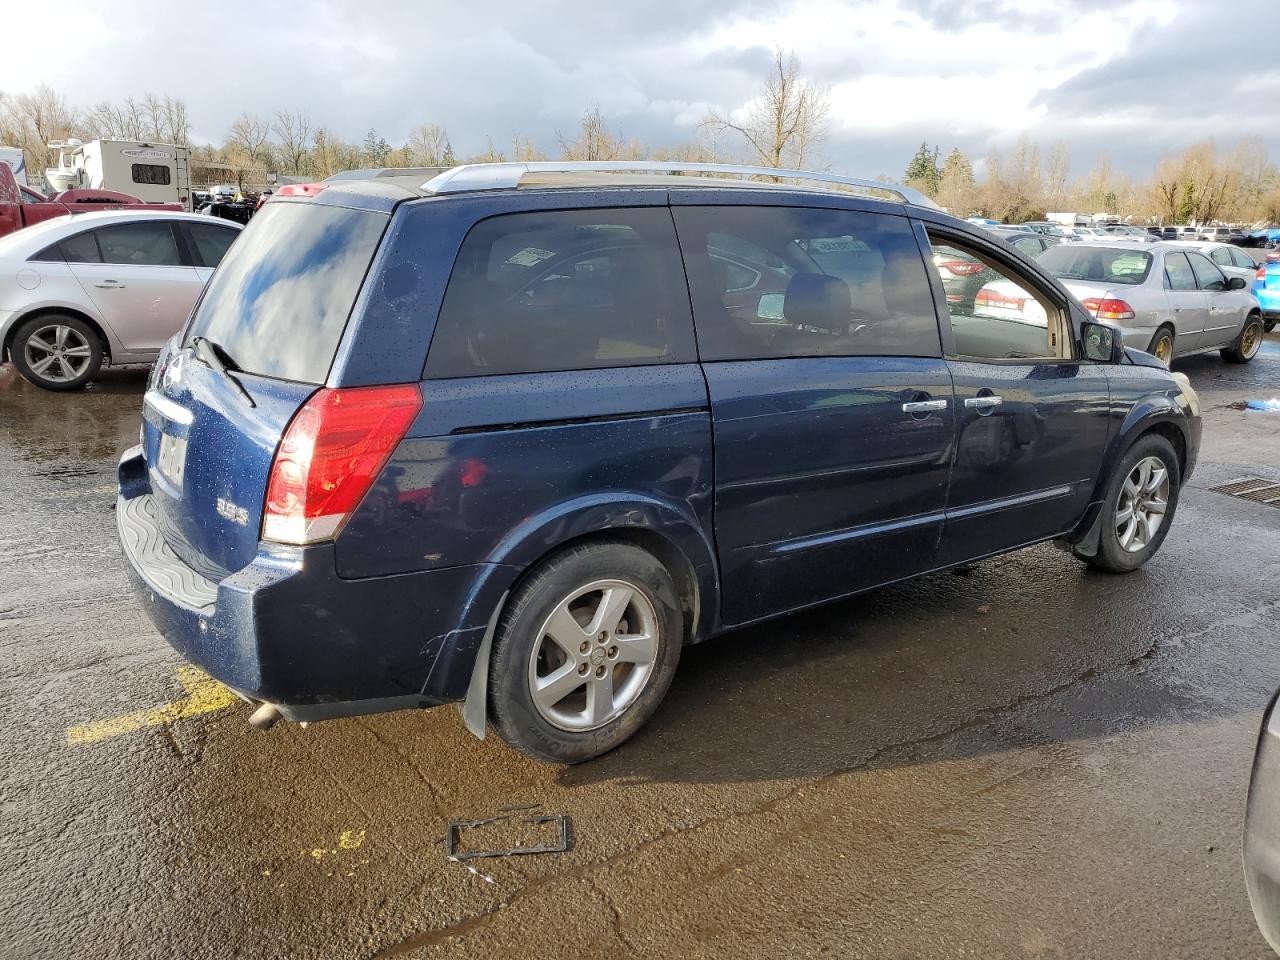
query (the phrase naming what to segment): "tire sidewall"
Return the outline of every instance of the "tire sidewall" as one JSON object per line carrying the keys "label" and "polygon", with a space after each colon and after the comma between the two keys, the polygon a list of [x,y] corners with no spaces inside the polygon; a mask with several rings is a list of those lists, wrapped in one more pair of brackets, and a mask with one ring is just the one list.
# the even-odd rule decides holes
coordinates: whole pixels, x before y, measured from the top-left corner
{"label": "tire sidewall", "polygon": [[[10,357],[20,375],[30,383],[42,389],[56,392],[80,390],[98,374],[103,358],[103,347],[97,332],[87,323],[77,317],[60,314],[46,314],[26,321],[18,327],[10,346]],[[28,340],[35,331],[51,324],[63,325],[74,329],[84,337],[91,350],[90,362],[80,376],[73,380],[64,382],[46,380],[32,370],[27,363],[25,347]]]}
{"label": "tire sidewall", "polygon": [[[600,542],[576,548],[554,558],[534,573],[510,600],[495,633],[489,680],[489,712],[495,727],[506,743],[532,756],[561,763],[580,763],[613,749],[637,732],[656,710],[670,686],[683,646],[684,623],[670,574],[652,554],[630,544]],[[659,651],[648,685],[622,715],[594,731],[568,731],[557,728],[539,714],[529,689],[528,669],[536,633],[557,604],[578,587],[602,579],[617,579],[630,583],[643,592],[652,605],[660,626]]]}
{"label": "tire sidewall", "polygon": [[[1107,569],[1113,572],[1130,572],[1143,566],[1160,548],[1172,525],[1180,498],[1181,483],[1180,466],[1176,453],[1168,440],[1156,434],[1147,434],[1136,441],[1123,455],[1107,485],[1100,523],[1099,558]],[[1137,552],[1129,552],[1119,544],[1115,520],[1119,495],[1122,485],[1137,463],[1151,455],[1161,459],[1169,473],[1170,487],[1168,506],[1162,523],[1153,541]]]}
{"label": "tire sidewall", "polygon": [[[1247,318],[1233,347],[1234,358],[1239,362],[1248,362],[1253,359],[1261,349],[1262,343],[1262,338],[1265,334],[1264,324],[1260,316],[1256,314],[1251,314]],[[1243,350],[1245,335],[1251,326],[1256,326],[1258,330],[1258,341],[1252,355],[1246,355]]]}

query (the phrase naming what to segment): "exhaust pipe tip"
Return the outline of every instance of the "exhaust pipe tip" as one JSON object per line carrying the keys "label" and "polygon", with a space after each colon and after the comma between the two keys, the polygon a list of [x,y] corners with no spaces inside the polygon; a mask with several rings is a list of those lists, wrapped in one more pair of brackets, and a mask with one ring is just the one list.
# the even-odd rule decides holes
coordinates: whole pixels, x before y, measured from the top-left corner
{"label": "exhaust pipe tip", "polygon": [[267,730],[281,719],[282,715],[275,705],[267,703],[261,703],[250,716],[248,721],[250,725],[259,730]]}

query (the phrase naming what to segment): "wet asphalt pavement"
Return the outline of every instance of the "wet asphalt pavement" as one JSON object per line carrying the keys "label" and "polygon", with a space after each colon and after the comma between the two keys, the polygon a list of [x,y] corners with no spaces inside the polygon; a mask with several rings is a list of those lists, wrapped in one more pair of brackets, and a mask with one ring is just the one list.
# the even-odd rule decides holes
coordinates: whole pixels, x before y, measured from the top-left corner
{"label": "wet asphalt pavement", "polygon": [[[1250,915],[1239,860],[1241,814],[1258,720],[1280,677],[1280,510],[1211,493],[1209,486],[1249,474],[1280,479],[1280,415],[1236,411],[1231,402],[1280,395],[1280,336],[1272,334],[1252,365],[1232,368],[1213,355],[1182,362],[1206,408],[1202,458],[1162,551],[1145,570],[1121,579],[1093,573],[1048,545],[736,633],[687,651],[668,701],[641,735],[606,758],[571,770],[538,764],[468,734],[452,708],[255,731],[221,689],[182,668],[129,595],[115,540],[114,459],[136,438],[144,372],[109,372],[83,395],[42,394],[0,366],[0,725],[0,957],[339,958],[478,956],[997,958],[1263,958],[1270,955]],[[449,818],[483,816],[514,803],[572,815],[577,840],[571,853],[474,861],[483,877],[445,860],[439,840]]]}

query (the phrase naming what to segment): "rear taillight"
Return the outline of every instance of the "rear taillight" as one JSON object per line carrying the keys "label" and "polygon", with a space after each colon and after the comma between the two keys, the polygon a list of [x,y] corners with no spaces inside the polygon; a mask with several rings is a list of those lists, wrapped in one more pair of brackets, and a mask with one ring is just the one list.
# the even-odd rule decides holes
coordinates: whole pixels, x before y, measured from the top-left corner
{"label": "rear taillight", "polygon": [[1265,282],[1267,271],[1265,264],[1258,267],[1255,277],[1255,281]]}
{"label": "rear taillight", "polygon": [[365,496],[421,408],[421,397],[417,385],[402,385],[336,389],[324,388],[313,394],[293,418],[279,446],[271,470],[263,516],[262,533],[263,539],[292,544],[307,544],[332,539]]}
{"label": "rear taillight", "polygon": [[1123,320],[1134,319],[1136,314],[1131,305],[1122,299],[1106,298],[1088,298],[1082,301],[1082,305],[1098,320]]}
{"label": "rear taillight", "polygon": [[1001,307],[1021,310],[1025,305],[1026,297],[1009,296],[988,288],[982,288],[975,297],[975,307]]}
{"label": "rear taillight", "polygon": [[948,271],[955,276],[972,276],[978,274],[985,266],[980,262],[957,260],[944,260],[937,264],[939,267]]}

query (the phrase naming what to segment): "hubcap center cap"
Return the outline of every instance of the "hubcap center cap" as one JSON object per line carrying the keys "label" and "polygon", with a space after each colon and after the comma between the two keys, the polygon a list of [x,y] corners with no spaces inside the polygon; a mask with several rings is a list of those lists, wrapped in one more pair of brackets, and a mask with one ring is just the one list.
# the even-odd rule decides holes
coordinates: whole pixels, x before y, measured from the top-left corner
{"label": "hubcap center cap", "polygon": [[593,666],[598,666],[604,663],[605,657],[605,652],[603,648],[597,647],[591,651],[589,658],[590,662]]}

